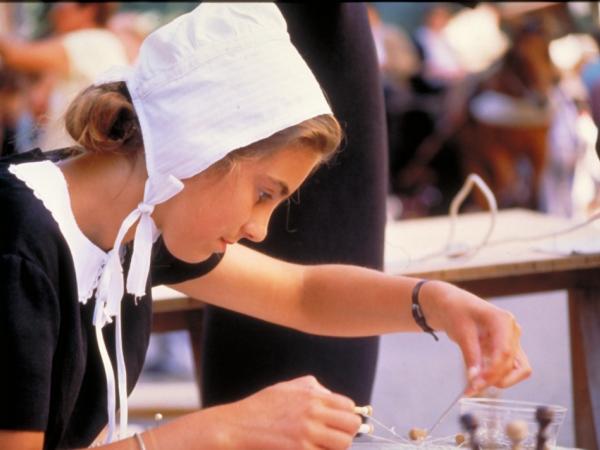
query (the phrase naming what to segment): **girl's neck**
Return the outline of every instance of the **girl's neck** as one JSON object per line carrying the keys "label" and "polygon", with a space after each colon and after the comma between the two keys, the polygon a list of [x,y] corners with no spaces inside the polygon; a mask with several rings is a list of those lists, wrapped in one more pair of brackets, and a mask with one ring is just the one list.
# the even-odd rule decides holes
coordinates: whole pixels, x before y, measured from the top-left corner
{"label": "girl's neck", "polygon": [[[130,158],[116,154],[98,155],[86,153],[82,155],[59,163],[59,167],[66,179],[70,196],[72,210],[79,228],[94,244],[105,251],[112,248],[120,226],[125,217],[142,201],[145,181],[147,176],[143,157],[141,151],[136,158]],[[132,239],[136,227],[132,227],[125,237],[124,243]]]}

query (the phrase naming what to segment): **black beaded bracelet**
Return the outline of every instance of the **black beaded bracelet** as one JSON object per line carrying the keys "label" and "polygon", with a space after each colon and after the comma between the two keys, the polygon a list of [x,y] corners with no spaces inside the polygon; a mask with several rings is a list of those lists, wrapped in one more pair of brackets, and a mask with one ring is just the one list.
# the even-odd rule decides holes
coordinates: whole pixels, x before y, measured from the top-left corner
{"label": "black beaded bracelet", "polygon": [[421,288],[428,280],[422,278],[414,287],[412,293],[412,314],[415,321],[424,331],[432,335],[437,342],[439,339],[432,329],[427,323],[419,302],[419,293]]}

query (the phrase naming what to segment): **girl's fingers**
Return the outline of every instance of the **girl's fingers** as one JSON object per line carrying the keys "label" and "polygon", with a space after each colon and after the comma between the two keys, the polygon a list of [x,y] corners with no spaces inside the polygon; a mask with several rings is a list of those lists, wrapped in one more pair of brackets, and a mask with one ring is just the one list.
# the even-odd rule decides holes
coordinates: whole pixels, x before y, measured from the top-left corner
{"label": "girl's fingers", "polygon": [[312,426],[308,433],[310,438],[317,448],[320,448],[330,450],[346,450],[351,446],[354,434],[345,433],[337,429],[320,424]]}
{"label": "girl's fingers", "polygon": [[477,329],[474,327],[465,327],[461,335],[458,339],[457,343],[461,349],[464,361],[467,368],[470,380],[475,375],[479,373],[479,369],[481,366],[481,349]]}
{"label": "girl's fingers", "polygon": [[344,411],[353,412],[355,405],[354,401],[347,397],[343,395],[335,393],[331,393],[322,397],[324,404],[332,408]]}
{"label": "girl's fingers", "polygon": [[343,395],[332,392],[325,388],[312,376],[308,376],[300,379],[310,391],[313,399],[311,403],[309,413],[313,420],[351,436],[355,435],[362,421],[360,417],[354,413],[355,404],[353,400]]}
{"label": "girl's fingers", "polygon": [[[475,395],[488,385],[501,386],[513,384],[527,377],[530,372],[529,363],[519,344],[520,334],[520,328],[512,314],[506,311],[495,309],[493,316],[487,315],[477,321],[477,325],[471,329],[466,327],[462,330],[461,337],[456,341],[461,347],[468,371],[468,385],[464,395]],[[479,335],[479,329],[486,330]],[[518,363],[519,367],[514,366]]]}
{"label": "girl's fingers", "polygon": [[513,370],[498,383],[495,386],[503,388],[509,387],[527,378],[531,375],[532,370],[528,359],[521,347],[519,348],[515,361]]}
{"label": "girl's fingers", "polygon": [[362,421],[360,417],[353,412],[343,411],[329,408],[324,405],[318,410],[315,418],[329,427],[350,435],[353,436],[357,433]]}
{"label": "girl's fingers", "polygon": [[488,383],[494,385],[509,374],[513,370],[514,366],[515,357],[519,348],[520,329],[516,323],[513,315],[503,310],[503,316],[500,323],[491,324],[489,330],[489,334],[491,353],[489,356],[488,362],[484,368],[483,375]]}
{"label": "girl's fingers", "polygon": [[[520,346],[521,330],[513,315],[507,311],[473,297],[477,301],[468,304],[463,314],[450,315],[445,330],[451,339],[455,341],[461,349],[467,370],[468,385],[464,392],[467,396],[477,394],[486,387],[491,385],[501,387],[511,385],[528,377],[531,372],[528,360]],[[467,295],[466,299],[471,298]]]}
{"label": "girl's fingers", "polygon": [[468,385],[464,395],[470,396],[475,394],[485,387],[486,383],[480,376],[481,358],[481,348],[477,328],[475,327],[465,327],[461,330],[461,334],[456,338],[456,342],[461,349],[467,372]]}

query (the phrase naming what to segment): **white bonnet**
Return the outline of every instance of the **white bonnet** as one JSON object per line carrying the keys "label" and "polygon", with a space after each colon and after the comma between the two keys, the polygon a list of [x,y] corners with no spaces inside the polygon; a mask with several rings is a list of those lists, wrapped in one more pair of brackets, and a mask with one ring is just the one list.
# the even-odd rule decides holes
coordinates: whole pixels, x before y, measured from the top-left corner
{"label": "white bonnet", "polygon": [[331,110],[314,76],[291,42],[284,19],[276,6],[270,3],[203,3],[192,11],[179,17],[149,35],[142,45],[137,63],[129,74],[118,78],[125,79],[141,124],[149,176],[173,175],[180,180],[199,173],[231,151],[265,138],[281,130],[321,114],[331,114]]}

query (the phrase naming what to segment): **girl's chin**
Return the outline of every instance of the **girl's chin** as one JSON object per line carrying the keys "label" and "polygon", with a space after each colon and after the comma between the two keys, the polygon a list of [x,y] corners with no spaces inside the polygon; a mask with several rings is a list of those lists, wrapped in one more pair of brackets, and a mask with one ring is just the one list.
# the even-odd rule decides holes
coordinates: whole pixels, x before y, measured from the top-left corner
{"label": "girl's chin", "polygon": [[191,264],[200,263],[210,258],[215,252],[210,252],[199,252],[192,254],[194,255],[188,253],[179,255],[175,254],[174,256],[178,259],[183,261],[186,263]]}
{"label": "girl's chin", "polygon": [[215,253],[219,253],[218,249],[210,250],[212,249],[199,249],[195,250],[188,247],[184,248],[170,248],[168,244],[165,239],[165,245],[170,254],[179,260],[180,260],[186,263],[191,264],[200,263],[208,259]]}

